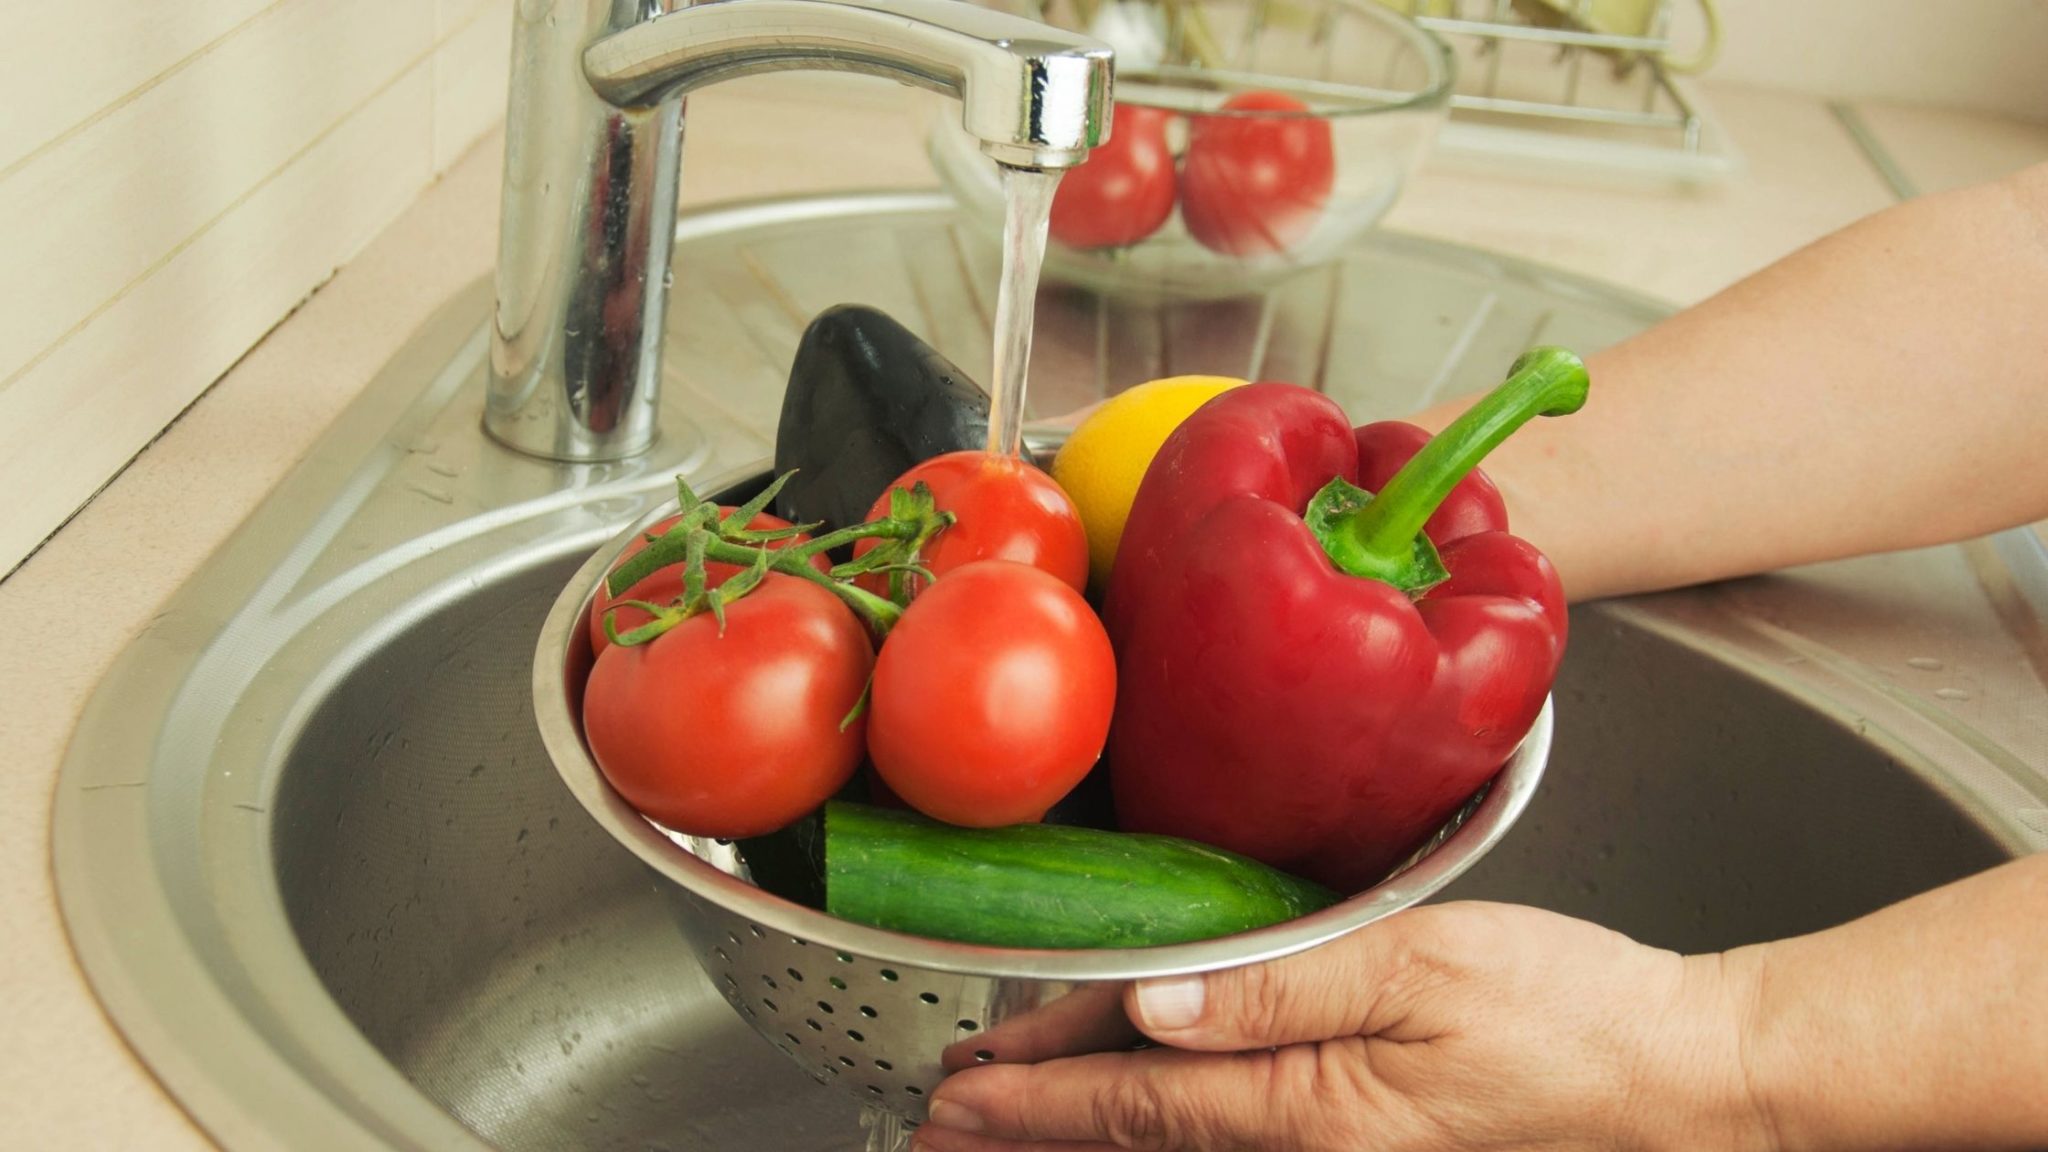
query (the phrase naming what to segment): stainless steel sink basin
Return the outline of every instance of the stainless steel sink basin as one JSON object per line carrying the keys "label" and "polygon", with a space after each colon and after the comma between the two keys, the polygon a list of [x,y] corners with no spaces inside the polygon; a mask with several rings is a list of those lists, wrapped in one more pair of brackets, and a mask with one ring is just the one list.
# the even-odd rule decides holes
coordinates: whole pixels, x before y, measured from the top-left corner
{"label": "stainless steel sink basin", "polygon": [[[497,449],[480,435],[483,288],[452,302],[134,646],[95,696],[64,769],[56,816],[56,865],[66,919],[92,983],[142,1058],[220,1143],[232,1149],[835,1149],[861,1146],[852,1103],[810,1081],[734,1017],[695,967],[647,870],[596,831],[554,776],[535,735],[526,686],[535,632],[558,587],[597,544],[667,494],[677,471],[704,489],[751,475],[768,452],[782,377],[804,320],[827,305],[857,299],[897,312],[961,364],[985,363],[993,251],[963,232],[943,199],[881,196],[752,207],[686,220],[679,236],[699,274],[680,292],[667,428],[653,455],[615,466],[548,465]],[[1662,946],[1709,949],[1830,925],[2048,842],[2048,765],[2033,553],[1973,544],[1582,609],[1558,699],[1559,731],[1548,782],[1519,828],[1454,894],[1526,901],[1590,917]],[[1437,244],[1379,235],[1340,268],[1254,300],[1156,311],[1050,288],[1042,301],[1036,399],[1052,413],[1155,374],[1201,370],[1317,380],[1363,419],[1489,382],[1520,347],[1538,340],[1594,349],[1654,319],[1655,305],[1551,273]]]}

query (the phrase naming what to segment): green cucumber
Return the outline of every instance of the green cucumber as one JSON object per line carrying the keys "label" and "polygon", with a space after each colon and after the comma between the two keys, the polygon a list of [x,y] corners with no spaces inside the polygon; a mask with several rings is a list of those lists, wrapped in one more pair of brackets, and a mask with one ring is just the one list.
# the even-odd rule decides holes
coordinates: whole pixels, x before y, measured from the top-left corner
{"label": "green cucumber", "polygon": [[1182,839],[1040,824],[988,829],[961,829],[908,813],[836,801],[825,808],[826,910],[841,919],[915,935],[983,945],[1054,949],[1134,948],[1196,941],[1260,928],[1328,907],[1340,898],[1326,889],[1227,852]]}

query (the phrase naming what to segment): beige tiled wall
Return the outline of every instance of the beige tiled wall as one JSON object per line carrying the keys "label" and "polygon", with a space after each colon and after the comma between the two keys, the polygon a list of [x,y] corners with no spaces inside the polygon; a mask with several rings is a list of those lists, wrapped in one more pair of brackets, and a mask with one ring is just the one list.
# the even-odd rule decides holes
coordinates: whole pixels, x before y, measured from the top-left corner
{"label": "beige tiled wall", "polygon": [[503,108],[510,21],[509,0],[179,0],[173,3],[95,5],[59,0],[15,0],[0,6],[0,219],[0,493],[0,574],[18,562],[266,332],[348,259],[495,122]]}
{"label": "beige tiled wall", "polygon": [[[1807,93],[1832,99],[1885,101],[1965,109],[2048,123],[2048,0],[1717,0],[1725,28],[1724,51],[1710,74],[1718,81]],[[1672,0],[1681,40],[1696,26],[1696,0]]]}

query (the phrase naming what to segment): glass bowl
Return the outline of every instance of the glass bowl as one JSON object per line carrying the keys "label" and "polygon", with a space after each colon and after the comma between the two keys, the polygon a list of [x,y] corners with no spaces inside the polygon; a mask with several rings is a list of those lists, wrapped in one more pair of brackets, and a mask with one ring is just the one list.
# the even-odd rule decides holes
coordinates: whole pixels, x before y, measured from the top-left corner
{"label": "glass bowl", "polygon": [[[1430,148],[1447,113],[1455,75],[1452,55],[1443,43],[1408,18],[1372,0],[976,0],[988,6],[1094,35],[1116,48],[1116,104],[1110,140],[1061,181],[1045,263],[1046,277],[1125,296],[1216,297],[1251,292],[1332,259],[1390,209]],[[999,172],[947,107],[933,126],[928,146],[940,179],[988,233],[999,236],[1005,208]]]}

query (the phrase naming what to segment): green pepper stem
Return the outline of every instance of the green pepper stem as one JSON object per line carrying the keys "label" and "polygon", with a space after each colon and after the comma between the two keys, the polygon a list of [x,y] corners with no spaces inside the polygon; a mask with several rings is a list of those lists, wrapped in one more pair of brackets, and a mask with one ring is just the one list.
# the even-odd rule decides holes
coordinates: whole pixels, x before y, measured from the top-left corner
{"label": "green pepper stem", "polygon": [[1428,442],[1361,508],[1341,518],[1330,542],[1333,559],[1343,570],[1405,587],[1423,527],[1454,488],[1498,445],[1533,417],[1565,415],[1577,411],[1586,399],[1589,380],[1581,358],[1562,348],[1539,347],[1517,358],[1506,379]]}

